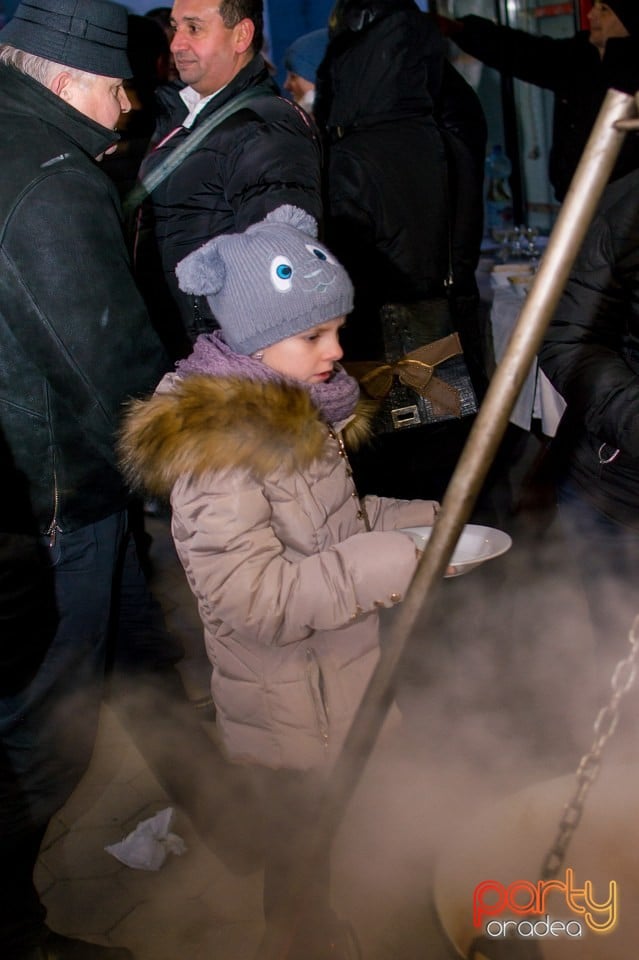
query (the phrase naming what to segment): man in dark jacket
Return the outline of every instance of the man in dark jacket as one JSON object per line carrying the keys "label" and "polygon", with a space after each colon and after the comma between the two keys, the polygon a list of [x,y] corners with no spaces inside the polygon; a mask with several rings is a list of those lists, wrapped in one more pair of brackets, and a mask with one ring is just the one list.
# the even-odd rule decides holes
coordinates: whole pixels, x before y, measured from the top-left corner
{"label": "man in dark jacket", "polygon": [[[14,683],[0,692],[0,955],[8,960],[126,960],[129,950],[101,947],[50,932],[31,876],[50,817],[65,803],[89,762],[96,732],[107,653],[107,637],[125,543],[127,492],[115,458],[114,439],[125,400],[152,390],[165,368],[165,359],[133,280],[123,237],[117,191],[95,161],[114,147],[118,118],[130,106],[121,82],[130,72],[126,56],[127,16],[124,7],[101,0],[25,0],[0,33],[1,126],[0,169],[0,427],[11,471],[14,512],[9,530],[25,559],[22,599],[29,588],[26,576],[40,577],[43,608],[47,603],[50,578],[55,592],[57,626],[51,639],[28,631],[23,637],[24,647],[38,646]],[[46,567],[39,566],[38,542],[46,558]]]}
{"label": "man in dark jacket", "polygon": [[174,149],[187,143],[216,111],[228,105],[236,95],[253,91],[255,98],[209,133],[197,147],[152,193],[155,234],[167,283],[191,339],[216,326],[204,298],[189,297],[179,290],[174,271],[177,263],[204,242],[220,234],[241,231],[283,203],[297,205],[319,220],[321,216],[319,147],[311,121],[299,107],[280,97],[260,52],[262,44],[262,0],[175,0],[171,16],[175,31],[171,47],[184,88],[166,88],[166,115],[158,126],[154,140],[157,145],[142,167],[143,176],[154,170]]}
{"label": "man in dark jacket", "polygon": [[568,532],[570,549],[581,568],[596,639],[600,682],[597,693],[608,700],[613,664],[628,653],[627,633],[638,610],[637,575],[639,568],[639,170],[609,185],[583,244],[540,351],[541,367],[567,402],[567,408],[553,443],[559,468],[559,514]]}
{"label": "man in dark jacket", "polygon": [[[639,89],[639,6],[635,0],[611,0],[607,4],[596,2],[589,13],[590,29],[565,39],[533,34],[496,24],[479,16],[467,16],[457,20],[438,17],[441,30],[467,53],[504,74],[552,91],[555,95],[552,143],[549,160],[549,178],[559,202],[564,199],[607,90],[613,88],[633,94]],[[616,179],[639,166],[639,137],[632,135],[627,137],[611,179]]]}

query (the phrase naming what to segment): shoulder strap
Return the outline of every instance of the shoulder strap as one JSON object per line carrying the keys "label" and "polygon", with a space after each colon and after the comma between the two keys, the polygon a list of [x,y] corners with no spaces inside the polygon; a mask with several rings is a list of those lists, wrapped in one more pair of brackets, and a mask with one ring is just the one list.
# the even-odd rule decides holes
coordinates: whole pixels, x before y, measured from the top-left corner
{"label": "shoulder strap", "polygon": [[123,200],[124,217],[129,218],[146,198],[182,163],[184,159],[196,149],[209,132],[252,100],[264,95],[271,88],[261,84],[242,92],[234,97],[205,120],[156,167],[149,174],[136,184]]}

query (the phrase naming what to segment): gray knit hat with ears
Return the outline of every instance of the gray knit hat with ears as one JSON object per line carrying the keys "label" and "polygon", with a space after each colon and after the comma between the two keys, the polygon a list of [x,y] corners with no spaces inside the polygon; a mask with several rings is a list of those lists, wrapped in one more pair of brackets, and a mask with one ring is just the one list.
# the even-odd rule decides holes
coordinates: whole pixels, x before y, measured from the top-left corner
{"label": "gray knit hat with ears", "polygon": [[187,293],[205,296],[229,346],[238,353],[247,355],[327,321],[347,314],[353,309],[353,287],[345,270],[328,250],[316,240],[317,224],[312,217],[297,207],[284,205],[269,213],[264,220],[250,226],[243,233],[222,235],[213,239],[184,258],[176,267],[176,275],[181,289]]}

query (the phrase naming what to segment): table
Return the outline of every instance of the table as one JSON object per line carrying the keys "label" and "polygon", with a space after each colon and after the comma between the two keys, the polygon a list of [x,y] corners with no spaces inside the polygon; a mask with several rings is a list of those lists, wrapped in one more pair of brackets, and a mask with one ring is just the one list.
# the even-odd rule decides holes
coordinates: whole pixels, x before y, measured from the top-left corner
{"label": "table", "polygon": [[[525,430],[530,431],[533,419],[540,419],[542,432],[545,436],[553,437],[567,404],[554,388],[535,360],[529,372],[511,413],[510,422]],[[510,287],[498,287],[492,290],[492,302],[490,308],[490,323],[494,361],[498,364],[506,349],[525,300]]]}

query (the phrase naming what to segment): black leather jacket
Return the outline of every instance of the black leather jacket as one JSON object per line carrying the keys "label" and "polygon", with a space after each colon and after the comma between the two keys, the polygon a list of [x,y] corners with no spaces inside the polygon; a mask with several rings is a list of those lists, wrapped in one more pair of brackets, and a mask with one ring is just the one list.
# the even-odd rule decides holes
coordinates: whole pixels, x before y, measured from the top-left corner
{"label": "black leather jacket", "polygon": [[[278,96],[262,57],[258,55],[248,64],[204,107],[191,128],[180,127],[188,112],[177,85],[162,90],[164,115],[153,138],[156,146],[142,164],[141,175],[147,175],[212,114],[241,92],[258,87],[262,93],[245,107],[213,129],[200,145],[152,193],[155,234],[168,287],[180,309],[183,322],[192,340],[199,333],[214,326],[206,300],[185,295],[179,288],[174,273],[176,264],[189,253],[215,236],[242,231],[280,205],[293,204],[305,210],[319,221],[321,217],[320,150],[315,128],[305,113],[291,102]],[[177,127],[178,131],[163,143],[162,138]]]}
{"label": "black leather jacket", "polygon": [[575,264],[540,353],[541,366],[568,404],[555,443],[558,457],[566,461],[566,470],[586,498],[611,519],[639,528],[639,170],[608,186]]}
{"label": "black leather jacket", "polygon": [[131,274],[121,225],[117,192],[94,159],[113,143],[117,135],[89,119],[34,80],[0,64],[0,130],[0,366],[0,428],[23,487],[25,516],[14,520],[14,528],[32,531],[34,522],[40,533],[72,530],[98,520],[124,507],[127,496],[114,453],[114,438],[124,400],[153,389],[167,364]]}

